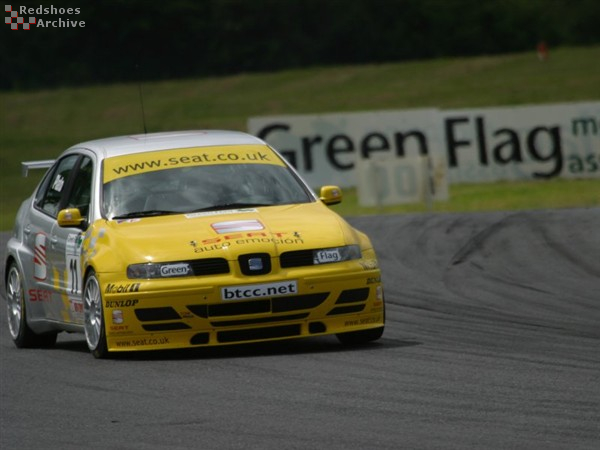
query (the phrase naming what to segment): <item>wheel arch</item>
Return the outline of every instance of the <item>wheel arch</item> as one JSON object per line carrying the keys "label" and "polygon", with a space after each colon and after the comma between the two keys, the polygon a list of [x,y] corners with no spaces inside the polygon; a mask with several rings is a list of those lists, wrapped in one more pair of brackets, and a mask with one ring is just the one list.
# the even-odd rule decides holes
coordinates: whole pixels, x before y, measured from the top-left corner
{"label": "wheel arch", "polygon": [[85,268],[84,274],[82,276],[82,282],[86,282],[85,281],[91,272],[93,272],[97,273],[96,269],[90,264],[88,264]]}
{"label": "wheel arch", "polygon": [[16,258],[11,254],[9,254],[6,259],[5,264],[3,278],[5,288],[6,290],[8,279],[8,278],[10,267],[13,263],[19,264]]}
{"label": "wheel arch", "polygon": [[18,271],[21,279],[22,287],[24,293],[28,291],[30,287],[27,279],[26,279],[24,270],[22,266],[21,262],[18,257],[13,254],[9,254],[6,259],[3,278],[4,284],[4,291],[3,293],[6,297],[8,286],[8,280],[10,269],[13,264],[16,265]]}

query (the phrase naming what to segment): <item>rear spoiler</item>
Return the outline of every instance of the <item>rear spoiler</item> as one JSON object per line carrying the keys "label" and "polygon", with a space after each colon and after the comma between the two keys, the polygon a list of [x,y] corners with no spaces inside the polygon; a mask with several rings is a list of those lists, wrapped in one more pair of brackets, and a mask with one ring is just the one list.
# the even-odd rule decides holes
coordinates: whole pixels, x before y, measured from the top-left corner
{"label": "rear spoiler", "polygon": [[47,169],[51,167],[56,160],[40,160],[38,161],[30,161],[21,163],[22,169],[22,176],[27,177],[29,170],[36,169]]}

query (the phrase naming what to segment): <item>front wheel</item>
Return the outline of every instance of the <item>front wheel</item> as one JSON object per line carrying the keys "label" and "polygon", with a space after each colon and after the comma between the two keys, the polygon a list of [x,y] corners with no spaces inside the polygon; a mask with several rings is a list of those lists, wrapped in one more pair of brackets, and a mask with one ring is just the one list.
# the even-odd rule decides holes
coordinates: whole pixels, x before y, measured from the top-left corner
{"label": "front wheel", "polygon": [[57,337],[57,332],[52,332],[41,334],[35,334],[27,324],[27,315],[22,276],[20,271],[16,263],[12,262],[9,269],[6,286],[7,310],[7,315],[10,335],[13,341],[18,348],[32,348],[39,347],[46,348],[51,347],[55,344]]}
{"label": "front wheel", "polygon": [[102,297],[99,283],[94,271],[91,271],[86,278],[84,286],[83,296],[84,310],[84,327],[87,344],[94,357],[99,358],[104,358],[108,356],[102,301]]}

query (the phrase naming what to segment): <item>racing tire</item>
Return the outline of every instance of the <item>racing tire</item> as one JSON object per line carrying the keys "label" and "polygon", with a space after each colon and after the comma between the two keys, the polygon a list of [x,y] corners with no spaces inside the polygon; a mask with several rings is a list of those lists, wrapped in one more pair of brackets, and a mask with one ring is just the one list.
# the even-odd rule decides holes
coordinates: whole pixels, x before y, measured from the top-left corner
{"label": "racing tire", "polygon": [[350,332],[340,333],[336,334],[336,336],[341,343],[345,345],[358,345],[363,344],[377,340],[383,335],[384,330],[384,326],[379,327],[371,329]]}
{"label": "racing tire", "polygon": [[33,332],[27,323],[27,314],[22,275],[16,263],[12,262],[9,267],[8,275],[6,281],[7,315],[10,335],[17,348],[50,348],[56,343],[57,337],[57,332],[50,332],[41,334],[37,334]]}
{"label": "racing tire", "polygon": [[106,339],[105,326],[102,297],[100,285],[93,269],[87,276],[85,280],[83,294],[84,320],[84,328],[86,340],[89,350],[95,358],[101,359],[108,357],[108,349]]}

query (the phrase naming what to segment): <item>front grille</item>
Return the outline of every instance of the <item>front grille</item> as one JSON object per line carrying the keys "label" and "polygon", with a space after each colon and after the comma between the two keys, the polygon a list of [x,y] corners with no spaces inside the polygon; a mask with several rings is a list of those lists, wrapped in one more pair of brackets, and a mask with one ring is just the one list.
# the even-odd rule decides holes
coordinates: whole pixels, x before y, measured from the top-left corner
{"label": "front grille", "polygon": [[256,314],[269,312],[270,308],[269,300],[263,300],[259,301],[224,304],[216,304],[208,306],[208,317],[223,316],[228,316],[252,314]]}
{"label": "front grille", "polygon": [[[342,291],[336,301],[336,305],[344,305],[346,306],[338,306],[332,309],[327,315],[336,315],[356,313],[364,310],[369,294],[369,287],[352,289]],[[350,303],[360,303],[355,305],[347,305]]]}
{"label": "front grille", "polygon": [[153,332],[158,331],[168,331],[179,330],[190,329],[191,327],[185,323],[179,322],[168,322],[170,323],[149,324],[145,324],[142,326],[145,331],[149,331]]}
{"label": "front grille", "polygon": [[178,313],[171,307],[158,307],[156,308],[136,308],[135,313],[137,319],[143,322],[148,321],[153,321],[176,320],[181,319]]}
{"label": "front grille", "polygon": [[231,316],[237,316],[253,314],[279,313],[297,311],[315,308],[324,302],[330,293],[316,293],[303,295],[280,297],[269,299],[264,299],[226,303],[203,305],[187,305],[187,308],[194,314],[203,318]]}
{"label": "front grille", "polygon": [[283,326],[262,328],[258,329],[240,330],[221,331],[217,333],[217,338],[220,343],[230,343],[257,340],[283,338],[286,337],[300,336],[301,332],[301,328],[300,324],[296,324],[292,325],[287,325]]}
{"label": "front grille", "polygon": [[222,258],[206,258],[195,260],[185,261],[190,265],[195,276],[225,274],[230,272],[229,265],[226,259]]}
{"label": "front grille", "polygon": [[260,301],[246,302],[242,302],[208,305],[187,305],[187,308],[194,314],[200,317],[205,318],[223,316],[229,316],[253,314],[266,313],[270,311],[270,300],[258,300]]}
{"label": "front grille", "polygon": [[330,311],[327,315],[336,315],[345,314],[356,313],[361,311],[365,308],[366,304],[361,304],[357,305],[354,305],[341,307],[337,307]]}
{"label": "front grille", "polygon": [[342,291],[335,304],[351,303],[356,302],[361,302],[367,300],[369,293],[369,289],[368,287],[362,288],[347,290]]}
{"label": "front grille", "polygon": [[309,266],[314,265],[313,258],[313,250],[299,250],[295,251],[284,252],[280,256],[280,264],[282,268],[287,268],[305,266]]}
{"label": "front grille", "polygon": [[268,323],[284,321],[297,320],[301,320],[307,318],[309,315],[309,313],[302,313],[298,314],[282,316],[277,316],[265,317],[253,319],[232,320],[226,321],[215,321],[211,322],[212,327],[213,326],[225,327],[230,326],[240,326],[247,325]]}
{"label": "front grille", "polygon": [[318,293],[314,294],[310,294],[294,296],[272,298],[272,312],[276,313],[315,308],[325,301],[328,296],[328,293]]}

